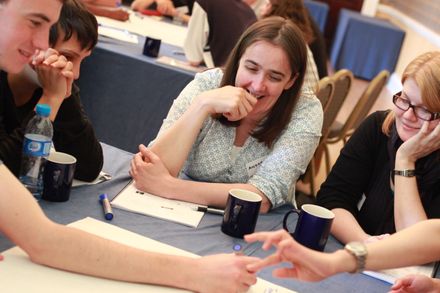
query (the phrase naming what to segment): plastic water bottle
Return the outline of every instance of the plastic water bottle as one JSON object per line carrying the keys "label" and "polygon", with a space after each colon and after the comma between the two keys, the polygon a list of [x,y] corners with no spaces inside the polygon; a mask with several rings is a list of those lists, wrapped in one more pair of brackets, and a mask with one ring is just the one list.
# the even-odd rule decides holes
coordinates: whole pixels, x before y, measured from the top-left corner
{"label": "plastic water bottle", "polygon": [[24,137],[22,158],[20,174],[19,178],[23,185],[37,198],[41,198],[43,187],[43,173],[46,160],[49,155],[52,143],[53,129],[49,116],[51,110],[49,105],[43,104],[38,104],[36,108],[36,114],[29,122],[26,128]]}

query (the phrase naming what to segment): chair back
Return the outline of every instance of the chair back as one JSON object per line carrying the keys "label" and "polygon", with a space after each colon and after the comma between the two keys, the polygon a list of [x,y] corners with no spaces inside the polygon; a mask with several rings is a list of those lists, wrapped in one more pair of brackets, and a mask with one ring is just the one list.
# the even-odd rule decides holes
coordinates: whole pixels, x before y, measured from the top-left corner
{"label": "chair back", "polygon": [[[331,125],[324,124],[323,121],[322,129],[321,133],[322,133],[321,139],[315,152],[310,162],[304,175],[300,179],[306,183],[310,183],[311,195],[315,196],[316,194],[314,178],[319,171],[319,167],[323,153],[322,148],[322,144],[325,142],[324,137],[326,137]],[[318,90],[316,93],[317,98],[320,100],[323,110],[324,122],[325,120],[326,114],[332,101],[335,87],[333,80],[329,77],[323,77],[319,82],[318,86]]]}
{"label": "chair back", "polygon": [[351,71],[347,69],[342,69],[338,71],[331,77],[334,83],[335,87],[333,97],[330,105],[329,103],[329,108],[324,116],[324,125],[328,125],[331,126],[335,120],[343,104],[347,97],[352,85],[353,81],[353,75]]}
{"label": "chair back", "polygon": [[319,81],[318,86],[318,90],[316,93],[317,98],[320,100],[324,113],[326,111],[333,96],[335,86],[333,80],[329,77],[324,77]]}
{"label": "chair back", "polygon": [[354,131],[361,123],[365,118],[370,111],[377,99],[385,85],[390,75],[390,74],[387,70],[383,70],[378,74],[377,74],[367,87],[356,104],[352,112],[345,123],[342,129],[340,134],[340,138],[345,140],[349,136],[351,136]]}

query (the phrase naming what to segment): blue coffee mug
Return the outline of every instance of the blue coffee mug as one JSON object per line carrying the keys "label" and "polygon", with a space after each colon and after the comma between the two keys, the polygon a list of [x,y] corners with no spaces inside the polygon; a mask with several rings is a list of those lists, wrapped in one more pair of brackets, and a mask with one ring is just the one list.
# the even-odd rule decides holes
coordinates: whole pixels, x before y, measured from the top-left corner
{"label": "blue coffee mug", "polygon": [[261,196],[253,192],[242,189],[230,189],[228,198],[221,227],[221,231],[230,236],[238,238],[243,238],[243,236],[254,232],[262,200]]}
{"label": "blue coffee mug", "polygon": [[161,41],[160,39],[150,38],[152,37],[146,37],[145,44],[144,42],[143,54],[147,56],[155,58],[158,57],[159,51],[160,51]]}
{"label": "blue coffee mug", "polygon": [[55,202],[63,202],[69,200],[70,196],[70,192],[74,176],[76,164],[76,158],[68,154],[60,152],[51,152],[45,164],[43,176],[43,188],[42,199]]}
{"label": "blue coffee mug", "polygon": [[[329,236],[332,223],[335,216],[333,212],[323,207],[311,204],[305,204],[301,206],[301,210],[297,210],[295,209],[290,211],[284,216],[283,223],[283,228],[289,232],[296,241],[309,248],[319,251],[323,251],[327,242]],[[289,231],[287,222],[290,214],[294,213],[299,214],[294,233]]]}

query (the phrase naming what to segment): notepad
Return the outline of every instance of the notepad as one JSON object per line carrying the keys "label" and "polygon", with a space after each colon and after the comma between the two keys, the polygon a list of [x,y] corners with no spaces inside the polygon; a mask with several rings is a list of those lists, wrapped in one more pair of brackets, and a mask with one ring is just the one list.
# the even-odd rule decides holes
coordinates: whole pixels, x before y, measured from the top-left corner
{"label": "notepad", "polygon": [[[104,292],[109,293],[118,292],[143,293],[147,292],[156,293],[167,293],[188,292],[190,291],[180,289],[153,285],[149,285],[117,281],[83,275],[59,270],[36,264],[30,261],[24,251],[17,247],[14,247],[2,253],[5,258],[0,264],[1,274],[1,288],[2,292],[40,292],[44,293],[59,292],[67,293],[88,292]],[[147,251],[192,257],[199,257],[196,255],[188,252],[109,224],[90,218],[86,218],[68,225],[105,238]],[[282,293],[295,292],[261,279],[258,279],[257,283],[251,287],[248,293],[266,293],[271,292]]]}
{"label": "notepad", "polygon": [[189,226],[194,228],[198,226],[204,214],[205,213],[197,211],[198,204],[164,198],[145,192],[140,191],[134,187],[134,181],[131,181],[111,202],[111,206],[141,214],[155,217]]}
{"label": "notepad", "polygon": [[98,31],[99,35],[115,39],[122,41],[131,43],[136,44],[138,44],[139,40],[138,41],[138,36],[125,30],[102,25],[100,24],[98,28]]}
{"label": "notepad", "polygon": [[393,284],[396,279],[403,277],[410,274],[421,274],[430,277],[433,271],[434,264],[428,264],[430,265],[414,266],[400,268],[377,271],[364,271],[363,274],[367,275],[386,282]]}
{"label": "notepad", "polygon": [[155,61],[158,63],[164,64],[170,66],[175,67],[189,71],[196,72],[201,72],[206,70],[207,68],[203,66],[192,66],[188,63],[171,57],[165,56],[161,56]]}

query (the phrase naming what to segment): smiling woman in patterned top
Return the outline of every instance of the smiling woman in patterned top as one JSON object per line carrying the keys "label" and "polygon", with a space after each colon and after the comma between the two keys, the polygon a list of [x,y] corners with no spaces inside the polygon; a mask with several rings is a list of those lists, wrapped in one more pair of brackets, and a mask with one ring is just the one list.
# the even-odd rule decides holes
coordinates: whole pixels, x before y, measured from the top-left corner
{"label": "smiling woman in patterned top", "polygon": [[228,191],[233,188],[243,188],[262,195],[261,213],[291,201],[295,182],[305,171],[319,140],[322,123],[322,111],[320,103],[314,95],[302,87],[306,70],[307,56],[306,44],[299,29],[290,21],[279,17],[271,17],[254,24],[244,33],[232,52],[224,69],[215,68],[196,75],[174,102],[157,137],[148,149],[142,145],[132,161],[130,170],[137,188],[157,195],[212,206],[225,207]]}

